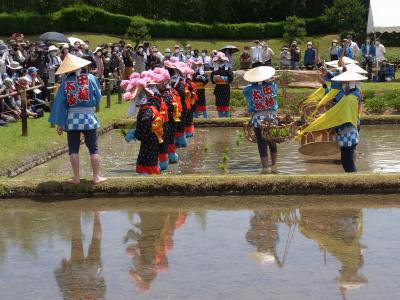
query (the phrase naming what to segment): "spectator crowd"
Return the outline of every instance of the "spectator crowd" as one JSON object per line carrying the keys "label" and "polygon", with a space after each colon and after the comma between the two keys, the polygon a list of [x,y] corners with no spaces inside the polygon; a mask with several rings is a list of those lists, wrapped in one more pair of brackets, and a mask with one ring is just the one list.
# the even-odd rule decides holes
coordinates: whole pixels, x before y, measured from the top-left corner
{"label": "spectator crowd", "polygon": [[[54,74],[68,52],[72,54],[91,61],[89,72],[93,73],[103,86],[106,79],[114,79],[113,90],[118,87],[120,80],[128,79],[134,71],[140,73],[146,70],[152,70],[163,65],[164,61],[174,57],[180,62],[201,61],[201,67],[203,71],[214,70],[213,59],[217,54],[217,50],[195,49],[189,44],[184,47],[179,45],[160,51],[157,46],[145,41],[134,46],[122,40],[117,43],[110,43],[92,47],[88,40],[84,41],[76,40],[72,43],[64,44],[51,44],[40,41],[32,42],[24,40],[23,34],[14,35],[7,43],[0,40],[0,96],[15,92],[19,86],[38,87],[27,93],[27,112],[30,117],[41,117],[44,111],[49,109],[51,89],[60,79]],[[312,70],[316,68],[317,57],[321,55],[320,51],[311,41],[307,42],[303,54],[298,43],[294,41],[289,45],[283,46],[276,59],[275,51],[269,47],[268,43],[256,40],[251,47],[245,46],[239,58],[239,69],[247,69],[263,65],[276,67],[286,70],[297,70],[301,69]],[[333,40],[326,54],[332,60],[338,59],[345,48],[344,52],[347,57],[354,59],[361,57],[361,66],[368,71],[369,78],[378,81],[389,81],[394,79],[394,67],[385,60],[385,48],[378,39],[373,43],[368,36],[360,48],[350,35],[339,44],[337,40]],[[0,100],[0,124],[18,120],[21,116],[21,96],[15,93]],[[229,60],[228,65],[233,69],[232,49],[224,49],[224,53]],[[374,69],[378,70],[376,76],[372,77]]]}

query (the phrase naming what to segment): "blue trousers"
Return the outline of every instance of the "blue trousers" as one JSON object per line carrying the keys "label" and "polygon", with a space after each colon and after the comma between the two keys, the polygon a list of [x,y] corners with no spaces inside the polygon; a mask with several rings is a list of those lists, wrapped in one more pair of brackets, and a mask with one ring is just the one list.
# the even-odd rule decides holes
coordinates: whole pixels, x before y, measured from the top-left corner
{"label": "blue trousers", "polygon": [[95,129],[91,130],[73,130],[67,131],[67,138],[69,150],[69,155],[74,154],[79,154],[81,132],[83,134],[85,138],[85,143],[89,151],[90,155],[98,154],[99,153],[97,140],[97,131],[98,130]]}
{"label": "blue trousers", "polygon": [[357,172],[357,169],[355,163],[355,152],[357,145],[354,145],[350,147],[341,147],[341,160],[343,168],[346,173],[355,172]]}

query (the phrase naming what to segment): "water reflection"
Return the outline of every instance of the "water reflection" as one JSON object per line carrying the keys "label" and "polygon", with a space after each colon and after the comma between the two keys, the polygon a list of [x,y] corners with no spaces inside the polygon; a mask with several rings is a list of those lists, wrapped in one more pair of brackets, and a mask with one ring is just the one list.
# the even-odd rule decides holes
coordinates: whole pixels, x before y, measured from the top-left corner
{"label": "water reflection", "polygon": [[[297,207],[279,206],[260,203],[271,200],[276,204],[283,197],[274,198],[256,197],[257,204],[246,203],[247,198],[240,197],[212,198],[195,198],[192,205],[189,199],[179,199],[179,204],[165,197],[167,205],[159,204],[149,205],[126,199],[120,202],[116,199],[91,200],[44,204],[21,202],[15,206],[0,204],[0,299],[19,300],[29,294],[32,299],[218,299],[225,297],[231,299],[319,299],[323,293],[326,300],[344,298],[375,299],[382,295],[394,300],[398,294],[400,232],[395,225],[400,216],[399,204],[393,204],[398,195],[370,197],[365,203],[372,203],[373,198],[381,204],[365,204],[369,209],[355,203],[359,196],[345,196],[349,204],[333,204],[323,205],[318,201]],[[329,204],[334,197],[324,196]],[[108,210],[106,214],[98,213],[99,209]],[[385,199],[391,204],[380,206]],[[365,253],[363,243],[369,246]]]}
{"label": "water reflection", "polygon": [[362,275],[359,272],[364,263],[362,252],[362,247],[360,243],[363,227],[362,210],[360,209],[315,210],[309,209],[300,209],[301,216],[301,220],[299,229],[305,236],[313,240],[325,251],[331,254],[341,263],[340,276],[336,280],[339,285],[342,295],[346,294],[347,290],[359,288],[367,283],[367,279]]}
{"label": "water reflection", "polygon": [[150,290],[152,282],[154,281],[158,273],[167,272],[169,267],[167,253],[173,249],[173,237],[175,230],[180,228],[184,223],[186,219],[186,214],[182,212],[138,212],[139,221],[135,222],[131,215],[131,221],[133,228],[129,229],[124,239],[125,243],[129,243],[126,249],[126,254],[132,258],[132,266],[129,271],[129,275],[139,291],[146,292]]}
{"label": "water reflection", "polygon": [[[270,210],[254,211],[254,215],[250,219],[250,228],[246,234],[246,239],[249,244],[256,247],[256,252],[251,253],[251,257],[261,264],[274,263],[279,267],[283,269],[296,228],[299,224],[299,231],[306,237],[316,242],[321,249],[333,256],[341,263],[340,276],[334,279],[339,286],[340,292],[344,298],[348,290],[360,288],[368,282],[366,278],[360,274],[360,270],[364,263],[360,241],[363,225],[361,209],[338,209],[332,210],[310,209],[299,209],[298,212],[295,210]],[[286,224],[288,232],[286,236],[279,236],[279,226]],[[278,244],[283,242],[283,253],[280,257],[278,254]]]}
{"label": "water reflection", "polygon": [[94,218],[92,238],[87,253],[85,257],[82,237],[81,216],[81,212],[74,212],[73,217],[74,221],[71,226],[71,244],[70,259],[63,258],[61,262],[61,266],[55,270],[54,274],[62,295],[64,299],[105,299],[106,287],[104,278],[102,274],[101,247],[102,231],[99,212],[95,212]]}
{"label": "water reflection", "polygon": [[[248,243],[256,247],[256,252],[251,253],[250,256],[260,263],[262,264],[275,262],[279,267],[283,267],[285,262],[294,233],[297,226],[296,221],[297,219],[296,210],[264,210],[262,211],[254,211],[254,216],[251,217],[250,222],[250,228],[246,234],[246,239]],[[288,235],[284,247],[284,252],[282,258],[278,257],[277,248],[278,244],[281,240],[279,236],[278,226],[285,224],[288,226]]]}

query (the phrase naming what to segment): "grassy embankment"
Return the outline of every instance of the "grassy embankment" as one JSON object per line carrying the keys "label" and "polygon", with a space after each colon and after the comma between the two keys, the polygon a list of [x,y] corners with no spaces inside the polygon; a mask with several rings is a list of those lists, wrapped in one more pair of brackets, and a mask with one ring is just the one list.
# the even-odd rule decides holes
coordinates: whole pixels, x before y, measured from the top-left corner
{"label": "grassy embankment", "polygon": [[245,174],[224,176],[204,175],[162,176],[131,178],[113,178],[99,185],[94,185],[89,181],[84,181],[78,186],[65,184],[64,179],[32,180],[28,181],[12,180],[0,180],[0,198],[15,198],[38,197],[44,199],[60,201],[60,195],[67,199],[78,197],[115,197],[128,196],[132,197],[157,196],[186,196],[191,197],[203,195],[283,195],[338,194],[394,194],[400,192],[400,176],[396,174],[390,175],[366,174],[316,175],[285,175],[265,176]]}

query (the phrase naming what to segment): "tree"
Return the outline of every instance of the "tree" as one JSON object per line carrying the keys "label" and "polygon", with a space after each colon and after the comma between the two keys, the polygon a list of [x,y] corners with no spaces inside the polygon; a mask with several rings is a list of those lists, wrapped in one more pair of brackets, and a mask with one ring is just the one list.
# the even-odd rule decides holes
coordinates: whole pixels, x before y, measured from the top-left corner
{"label": "tree", "polygon": [[297,17],[298,16],[289,16],[288,18],[287,16],[284,26],[284,36],[283,34],[284,39],[288,41],[288,43],[289,43],[294,40],[301,39],[306,36],[307,32],[306,31],[305,25],[305,20]]}
{"label": "tree", "polygon": [[359,37],[365,34],[366,25],[367,21],[367,15],[368,11],[362,0],[335,0],[332,7],[326,9],[325,14],[327,17],[328,21],[332,23],[334,27],[337,31],[341,32],[342,35],[347,34],[352,34]]}
{"label": "tree", "polygon": [[141,18],[137,17],[131,21],[130,25],[127,29],[126,34],[125,33],[126,38],[133,40],[135,42],[135,46],[134,48],[136,49],[140,42],[146,40],[150,40],[151,38],[148,28],[145,23],[145,22],[141,20],[139,19]]}

